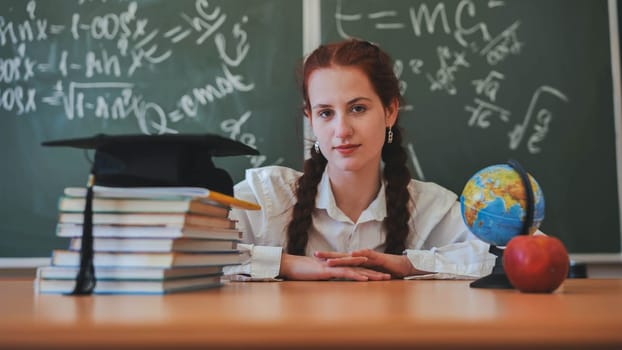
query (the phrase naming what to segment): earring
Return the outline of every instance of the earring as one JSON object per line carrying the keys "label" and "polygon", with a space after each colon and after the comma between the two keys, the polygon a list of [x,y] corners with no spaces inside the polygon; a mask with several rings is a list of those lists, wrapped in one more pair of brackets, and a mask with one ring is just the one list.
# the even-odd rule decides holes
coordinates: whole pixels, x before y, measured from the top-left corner
{"label": "earring", "polygon": [[393,134],[392,127],[388,127],[387,136],[387,143],[390,144],[393,142]]}
{"label": "earring", "polygon": [[316,140],[314,144],[314,148],[315,152],[319,154],[320,153],[319,142]]}

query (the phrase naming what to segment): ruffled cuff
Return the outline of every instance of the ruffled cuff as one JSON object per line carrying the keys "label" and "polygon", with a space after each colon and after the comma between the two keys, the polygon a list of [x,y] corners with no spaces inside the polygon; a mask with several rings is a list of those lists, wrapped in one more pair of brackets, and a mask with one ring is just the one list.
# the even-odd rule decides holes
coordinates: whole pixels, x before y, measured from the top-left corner
{"label": "ruffled cuff", "polygon": [[421,271],[438,274],[440,278],[478,278],[489,274],[494,266],[495,262],[496,256],[488,252],[488,245],[477,241],[469,241],[429,250],[406,250],[405,253],[415,268]]}
{"label": "ruffled cuff", "polygon": [[250,273],[251,277],[260,279],[269,278],[275,278],[278,276],[280,269],[280,264],[282,252],[282,247],[262,246],[252,246],[251,254]]}

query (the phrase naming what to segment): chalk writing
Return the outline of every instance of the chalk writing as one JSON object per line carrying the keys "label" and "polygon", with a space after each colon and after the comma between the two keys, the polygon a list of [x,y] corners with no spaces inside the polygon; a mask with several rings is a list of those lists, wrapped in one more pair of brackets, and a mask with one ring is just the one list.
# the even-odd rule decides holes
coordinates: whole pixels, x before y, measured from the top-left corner
{"label": "chalk writing", "polygon": [[[225,2],[201,0],[185,0],[174,6],[166,3],[171,12],[163,16],[161,10],[154,11],[152,3],[137,1],[108,2],[102,7],[103,0],[67,0],[58,5],[74,10],[68,11],[50,11],[50,4],[35,0],[11,5],[10,16],[0,15],[0,112],[7,112],[11,115],[37,115],[38,105],[56,109],[68,123],[77,124],[89,119],[100,120],[105,125],[134,123],[136,129],[145,134],[179,133],[185,120],[202,120],[207,124],[210,119],[222,120],[222,112],[214,113],[225,106],[228,100],[244,104],[246,94],[253,92],[256,86],[248,60],[253,50],[252,41],[246,26],[257,26],[257,14],[249,7],[250,14],[243,12],[228,13]],[[221,132],[254,148],[261,148],[264,139],[243,127],[253,113],[250,109],[239,118],[226,120],[212,132]],[[396,13],[380,12],[370,17],[378,21],[378,27],[388,29]],[[154,90],[166,89],[171,80],[176,89],[163,98],[154,97]],[[190,69],[198,73],[191,77],[175,76],[190,61],[193,65]],[[258,166],[269,161],[269,156],[249,157],[249,165]],[[271,163],[277,164],[285,160],[276,156]],[[157,81],[162,86],[150,86],[152,81]],[[161,79],[150,79],[154,75]],[[180,79],[188,80],[179,84]]]}
{"label": "chalk writing", "polygon": [[553,115],[549,109],[541,108],[536,111],[538,104],[543,96],[551,95],[565,102],[569,102],[568,97],[560,91],[550,86],[540,86],[534,93],[529,104],[528,108],[522,123],[515,125],[514,129],[508,134],[509,138],[509,147],[512,149],[517,149],[524,137],[531,120],[535,115],[534,131],[527,143],[527,150],[533,154],[538,153],[542,150],[537,144],[544,140],[549,130],[549,125],[552,121]]}
{"label": "chalk writing", "polygon": [[409,65],[411,69],[414,74],[421,74],[424,63],[424,61],[420,59],[412,59],[410,60],[409,61]]}
{"label": "chalk writing", "polygon": [[192,16],[182,12],[181,16],[187,23],[190,27],[181,33],[173,38],[173,42],[178,42],[182,40],[187,36],[190,35],[192,30],[199,36],[195,40],[195,42],[200,45],[204,42],[221,27],[227,18],[226,14],[221,12],[221,8],[217,6],[211,6],[207,0],[197,0],[195,6],[196,14]]}
{"label": "chalk writing", "polygon": [[[247,111],[241,115],[239,119],[232,118],[223,120],[220,124],[220,128],[233,140],[237,140],[253,148],[257,149],[257,138],[253,133],[241,131],[243,127],[251,117],[253,113]],[[253,156],[248,156],[253,167],[258,167],[266,164],[267,157],[264,155],[255,155]],[[281,156],[271,163],[275,165],[281,164],[284,160]]]}
{"label": "chalk writing", "polygon": [[509,121],[510,112],[500,107],[477,98],[475,98],[474,101],[476,105],[475,107],[471,106],[466,106],[465,110],[471,112],[471,117],[469,118],[468,125],[471,126],[476,126],[482,128],[487,128],[490,126],[490,122],[489,117],[496,115],[501,121],[505,122]]}
{"label": "chalk writing", "polygon": [[453,22],[449,20],[450,16],[444,2],[439,2],[431,9],[425,2],[408,8],[408,18],[400,18],[400,12],[393,10],[381,10],[368,13],[344,13],[342,1],[337,1],[335,16],[338,34],[343,38],[352,37],[345,28],[346,24],[363,21],[368,22],[370,26],[378,30],[402,30],[409,25],[415,37],[434,34],[439,31],[445,34],[452,34],[457,42],[466,48],[469,44],[466,37],[479,34],[482,41],[490,41],[490,36],[486,24],[482,22],[474,22],[470,27],[466,24],[476,17],[476,4],[471,0],[462,0],[457,3],[454,13]]}
{"label": "chalk writing", "polygon": [[436,27],[437,20],[440,20],[441,27],[444,33],[450,33],[451,30],[448,21],[444,3],[438,2],[431,14],[425,2],[418,7],[420,8],[410,7],[409,10],[409,14],[413,32],[415,36],[422,36],[422,25],[425,25],[428,34],[434,34]]}
{"label": "chalk writing", "polygon": [[[481,39],[485,42],[490,41],[490,36],[486,23],[478,22],[467,28],[464,26],[465,18],[464,19],[465,9],[471,19],[476,16],[476,7],[473,1],[467,1],[463,0],[458,4],[455,15],[456,30],[455,31],[454,36],[457,42],[464,47],[470,46],[465,36],[470,36],[481,32]],[[471,43],[473,48],[477,47],[475,43]]]}
{"label": "chalk writing", "polygon": [[30,57],[26,56],[24,44],[20,44],[17,49],[18,56],[7,58],[0,58],[0,83],[11,83],[21,81],[27,81],[34,76],[34,68],[36,64],[36,61]]}
{"label": "chalk writing", "polygon": [[510,53],[515,54],[519,54],[524,44],[518,41],[517,32],[520,22],[517,21],[488,43],[480,52],[481,55],[485,56],[489,64],[495,65],[504,60]]}
{"label": "chalk writing", "polygon": [[35,97],[36,93],[35,89],[29,88],[25,88],[21,86],[15,86],[3,90],[0,87],[0,110],[11,112],[15,112],[18,115],[36,111]]}
{"label": "chalk writing", "polygon": [[475,85],[475,90],[478,95],[482,94],[489,98],[491,101],[495,101],[497,92],[500,87],[500,80],[505,79],[503,74],[493,70],[488,75],[485,79],[478,79],[471,82]]}
{"label": "chalk writing", "polygon": [[[227,47],[226,36],[221,33],[216,34],[215,39],[215,43],[218,50],[219,56],[227,66],[235,67],[239,66],[243,60],[247,57],[250,49],[250,45],[246,31],[242,29],[241,23],[236,23],[233,27],[232,33],[234,38],[239,39],[235,52],[236,52],[236,57],[231,57],[227,52]],[[242,23],[248,22],[248,17],[244,16],[242,19]]]}
{"label": "chalk writing", "polygon": [[[448,94],[453,95],[457,94],[457,89],[454,83],[456,78],[455,75],[461,67],[469,67],[469,63],[465,59],[464,53],[452,52],[446,47],[437,47],[437,53],[440,64],[440,68],[436,72],[434,76],[430,74],[426,75],[430,83],[430,91],[445,90]],[[448,63],[448,61],[453,59],[454,62]]]}
{"label": "chalk writing", "polygon": [[416,179],[420,180],[421,181],[426,181],[425,176],[422,169],[417,156],[415,152],[414,146],[412,143],[408,143],[407,146],[408,151],[411,157],[411,159],[415,172]]}
{"label": "chalk writing", "polygon": [[192,117],[197,116],[199,105],[204,106],[217,100],[225,98],[228,95],[238,92],[245,92],[253,90],[254,85],[244,83],[244,77],[230,72],[229,68],[225,64],[222,67],[222,76],[216,76],[214,83],[209,83],[201,87],[194,88],[191,94],[185,94],[179,99],[178,106],[187,116]]}
{"label": "chalk writing", "polygon": [[4,16],[0,16],[0,47],[9,44],[16,44],[26,42],[45,41],[48,37],[47,33],[48,23],[47,19],[37,19],[35,14],[36,8],[36,1],[29,1],[26,6],[26,11],[28,14],[28,19],[17,23],[5,20]]}
{"label": "chalk writing", "polygon": [[509,118],[511,114],[509,111],[494,104],[500,86],[500,82],[504,77],[504,75],[494,70],[488,73],[487,78],[473,80],[472,83],[475,87],[475,91],[477,95],[482,95],[488,99],[488,102],[478,98],[474,98],[475,107],[466,105],[465,110],[472,113],[468,122],[468,125],[478,127],[484,129],[489,127],[491,122],[490,123],[489,117],[496,116],[503,122],[509,122]]}
{"label": "chalk writing", "polygon": [[[402,61],[398,59],[398,60],[395,61],[394,66],[394,72],[399,81],[400,94],[405,96],[408,85],[408,84],[406,80],[401,79],[404,70],[404,66]],[[401,106],[400,104],[400,109],[405,110],[412,110],[412,105],[408,104],[402,104]]]}

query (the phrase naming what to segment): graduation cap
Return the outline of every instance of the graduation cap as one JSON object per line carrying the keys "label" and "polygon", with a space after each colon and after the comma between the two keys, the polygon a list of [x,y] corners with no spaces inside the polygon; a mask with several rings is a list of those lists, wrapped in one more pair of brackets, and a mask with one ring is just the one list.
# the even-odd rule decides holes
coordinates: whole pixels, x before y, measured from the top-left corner
{"label": "graduation cap", "polygon": [[233,196],[233,182],[231,177],[225,170],[217,168],[212,161],[212,156],[257,155],[258,151],[237,141],[211,134],[170,134],[153,136],[147,135],[111,135],[99,134],[92,137],[42,142],[43,146],[64,146],[85,149],[95,149],[95,155],[88,182],[84,217],[80,265],[80,270],[76,279],[76,286],[71,294],[76,295],[91,294],[95,286],[93,259],[92,212],[93,185],[116,187],[201,187],[228,195]]}

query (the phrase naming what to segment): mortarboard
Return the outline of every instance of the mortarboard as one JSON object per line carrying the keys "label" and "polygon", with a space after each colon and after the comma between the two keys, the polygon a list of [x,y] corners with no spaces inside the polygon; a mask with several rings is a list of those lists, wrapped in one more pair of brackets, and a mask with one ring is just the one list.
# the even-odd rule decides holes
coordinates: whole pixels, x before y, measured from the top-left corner
{"label": "mortarboard", "polygon": [[43,142],[43,146],[67,146],[76,148],[96,150],[91,172],[95,177],[95,185],[123,187],[166,186],[189,186],[202,187],[229,195],[233,195],[233,181],[227,172],[214,166],[211,156],[258,155],[257,150],[234,140],[211,134],[170,134],[153,136],[147,135],[108,135],[100,134],[92,137]]}
{"label": "mortarboard", "polygon": [[80,271],[77,277],[73,295],[81,295],[90,294],[95,286],[95,281],[93,261],[92,212],[93,185],[117,187],[167,187],[171,186],[190,187],[201,187],[228,195],[233,196],[233,180],[225,170],[217,168],[212,161],[212,156],[257,155],[258,151],[237,141],[211,134],[171,134],[151,136],[147,135],[111,135],[99,134],[92,137],[50,141],[41,144],[45,146],[65,146],[84,149],[94,149],[95,153],[87,188],[80,262]]}

